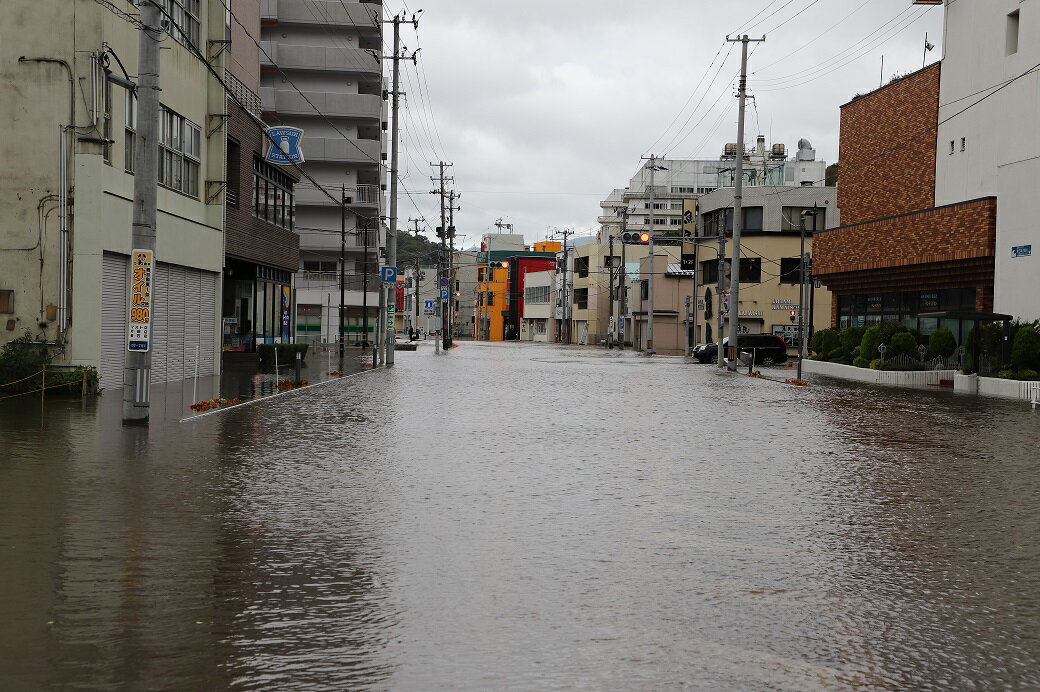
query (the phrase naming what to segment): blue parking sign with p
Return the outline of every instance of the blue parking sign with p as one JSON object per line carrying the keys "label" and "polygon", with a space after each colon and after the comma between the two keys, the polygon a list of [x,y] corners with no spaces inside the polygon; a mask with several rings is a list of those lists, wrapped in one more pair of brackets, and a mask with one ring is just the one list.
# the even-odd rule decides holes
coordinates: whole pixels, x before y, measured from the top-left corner
{"label": "blue parking sign with p", "polygon": [[384,285],[391,285],[396,284],[398,271],[396,267],[390,266],[383,266],[381,269],[381,280]]}

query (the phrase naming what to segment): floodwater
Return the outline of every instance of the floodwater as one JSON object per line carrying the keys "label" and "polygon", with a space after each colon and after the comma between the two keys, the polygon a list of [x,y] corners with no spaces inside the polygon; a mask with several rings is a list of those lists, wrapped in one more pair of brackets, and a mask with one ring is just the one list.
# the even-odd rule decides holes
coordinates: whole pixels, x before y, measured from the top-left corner
{"label": "floodwater", "polygon": [[157,415],[148,429],[119,427],[118,391],[92,403],[51,400],[41,421],[38,400],[0,406],[0,690],[311,690],[668,689],[751,690],[864,689],[1037,689],[1040,683],[1040,413],[1021,402],[976,399],[944,391],[877,389],[826,381],[802,389],[660,357],[552,346],[464,344],[437,356],[430,343],[397,355],[398,365],[187,423]]}

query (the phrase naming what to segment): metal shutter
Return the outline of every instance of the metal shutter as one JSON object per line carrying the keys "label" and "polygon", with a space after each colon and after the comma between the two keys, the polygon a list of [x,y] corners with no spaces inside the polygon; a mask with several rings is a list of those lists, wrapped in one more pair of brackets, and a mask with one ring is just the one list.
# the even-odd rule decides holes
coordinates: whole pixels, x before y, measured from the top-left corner
{"label": "metal shutter", "polygon": [[185,284],[185,267],[177,265],[168,265],[169,278],[167,286],[164,292],[168,317],[167,354],[167,372],[164,378],[167,382],[184,378],[184,348],[185,332],[184,328],[186,309]]}
{"label": "metal shutter", "polygon": [[201,272],[201,308],[198,314],[200,322],[201,341],[199,374],[209,376],[215,374],[214,361],[214,355],[217,348],[216,338],[217,280],[217,274],[210,272]]}
{"label": "metal shutter", "polygon": [[99,368],[102,389],[118,390],[122,388],[124,360],[126,351],[126,330],[127,319],[126,310],[128,267],[128,256],[104,252],[102,262],[101,331],[101,343]]}
{"label": "metal shutter", "polygon": [[[196,363],[196,349],[198,349],[200,359],[202,355],[201,341],[201,320],[204,312],[201,293],[201,272],[186,268],[183,273],[183,302],[185,310],[183,324],[182,362],[183,373],[182,377],[192,377],[195,371]],[[200,363],[199,372],[200,376],[204,373]]]}
{"label": "metal shutter", "polygon": [[168,356],[169,348],[168,338],[169,328],[168,292],[170,281],[169,265],[164,263],[157,263],[155,273],[156,279],[152,315],[152,332],[153,336],[151,348],[151,380],[152,384],[167,381]]}

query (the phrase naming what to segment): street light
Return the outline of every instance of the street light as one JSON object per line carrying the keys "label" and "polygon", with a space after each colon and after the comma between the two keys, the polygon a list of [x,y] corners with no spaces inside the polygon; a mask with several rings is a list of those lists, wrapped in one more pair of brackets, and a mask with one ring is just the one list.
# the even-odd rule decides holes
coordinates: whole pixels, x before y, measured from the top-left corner
{"label": "street light", "polygon": [[806,291],[806,267],[805,238],[806,234],[805,221],[807,216],[813,216],[813,230],[815,235],[816,227],[816,217],[818,210],[814,203],[814,209],[804,209],[800,215],[800,272],[798,314],[799,355],[797,369],[797,379],[802,380],[803,363],[806,353],[806,342],[804,306],[804,299]]}

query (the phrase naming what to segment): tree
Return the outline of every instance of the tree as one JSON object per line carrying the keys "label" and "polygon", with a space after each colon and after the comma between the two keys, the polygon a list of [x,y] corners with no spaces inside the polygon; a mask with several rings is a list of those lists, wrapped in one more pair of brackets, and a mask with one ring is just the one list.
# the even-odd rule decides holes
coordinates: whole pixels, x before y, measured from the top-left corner
{"label": "tree", "polygon": [[840,162],[836,162],[826,167],[825,180],[825,186],[835,187],[838,185],[840,169]]}
{"label": "tree", "polygon": [[918,357],[918,346],[917,341],[911,332],[899,332],[892,336],[890,345],[891,357],[902,355],[906,355],[910,357]]}
{"label": "tree", "polygon": [[953,354],[957,347],[956,341],[952,332],[947,329],[938,329],[929,336],[928,351],[928,357],[933,359],[938,357],[949,358]]}
{"label": "tree", "polygon": [[1011,358],[1012,365],[1015,369],[1040,371],[1040,332],[1030,325],[1024,325],[1018,329],[1012,345]]}

